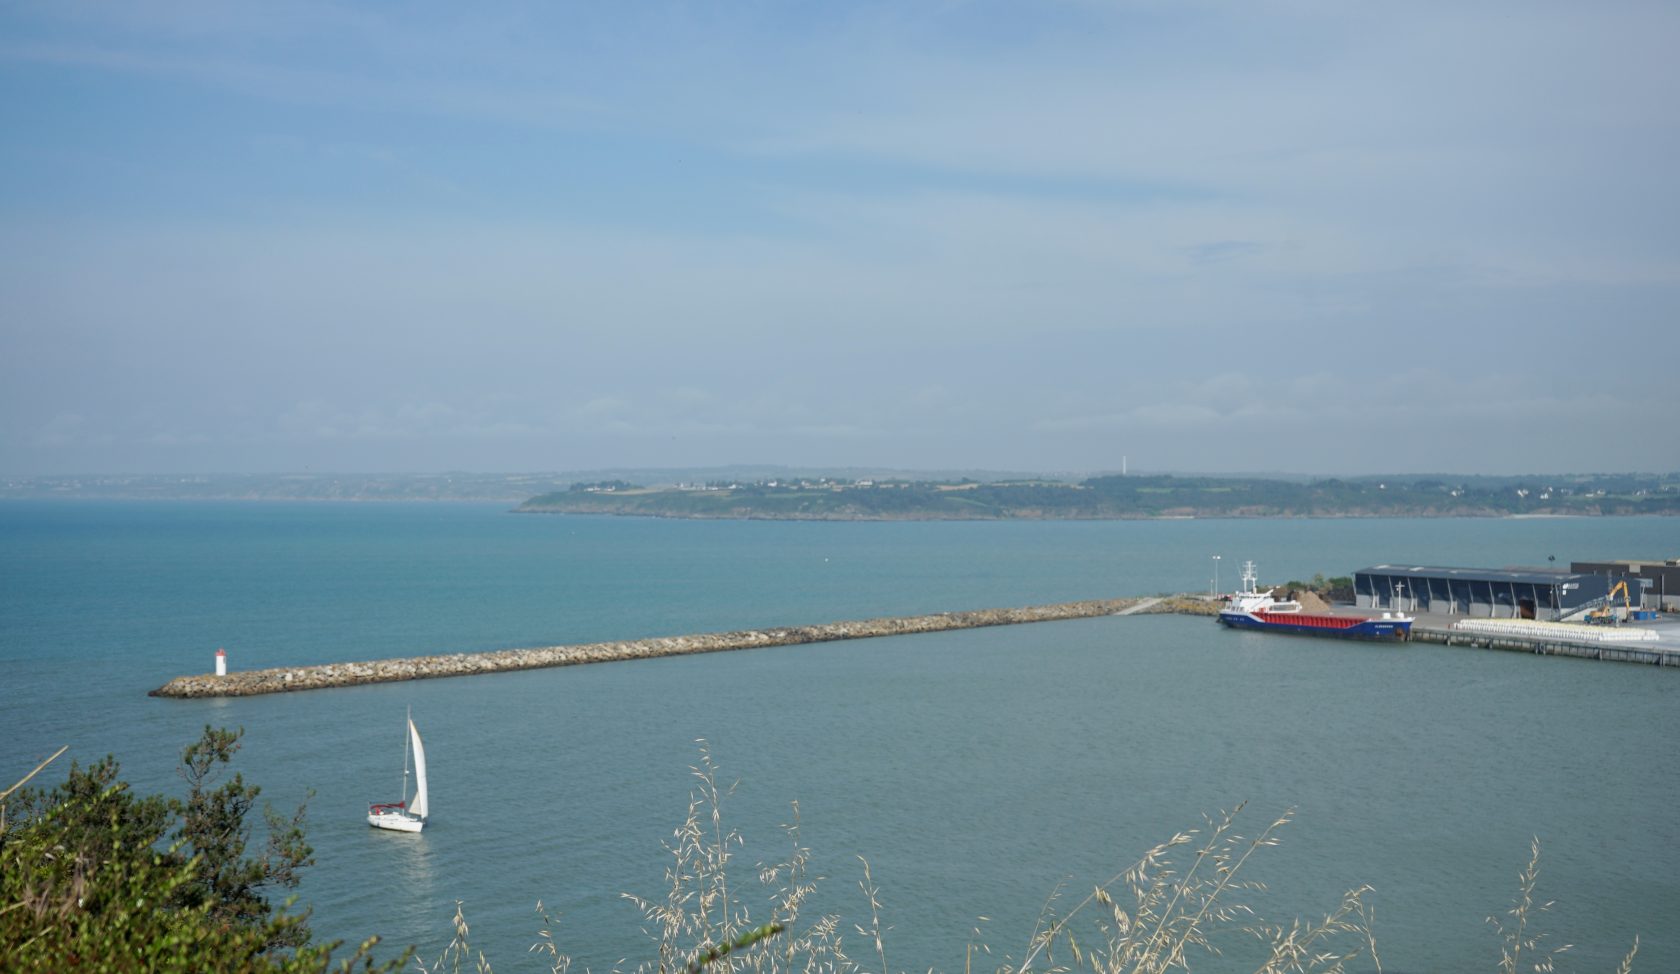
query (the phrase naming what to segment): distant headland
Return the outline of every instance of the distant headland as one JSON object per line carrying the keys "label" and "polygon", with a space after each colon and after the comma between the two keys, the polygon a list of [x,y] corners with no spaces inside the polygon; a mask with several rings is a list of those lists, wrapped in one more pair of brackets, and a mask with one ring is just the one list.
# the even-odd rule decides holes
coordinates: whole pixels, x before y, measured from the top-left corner
{"label": "distant headland", "polygon": [[1505,477],[1382,477],[1299,481],[1245,477],[1109,475],[1071,481],[1036,479],[994,481],[783,477],[746,481],[730,480],[647,487],[623,480],[583,482],[529,499],[516,509],[524,513],[560,513],[732,519],[852,520],[1138,519],[1200,517],[1463,517],[1680,515],[1680,475],[1581,475],[1525,478]]}
{"label": "distant headland", "polygon": [[1680,515],[1680,474],[1457,475],[1449,474],[1344,476],[1148,474],[1049,475],[992,471],[907,471],[886,469],[741,466],[682,469],[603,469],[571,472],[358,474],[319,472],[248,474],[31,476],[0,478],[0,500],[437,502],[454,501],[504,504],[521,513],[561,513],[685,518],[815,520],[914,520],[1137,519],[1206,517],[1515,517]]}

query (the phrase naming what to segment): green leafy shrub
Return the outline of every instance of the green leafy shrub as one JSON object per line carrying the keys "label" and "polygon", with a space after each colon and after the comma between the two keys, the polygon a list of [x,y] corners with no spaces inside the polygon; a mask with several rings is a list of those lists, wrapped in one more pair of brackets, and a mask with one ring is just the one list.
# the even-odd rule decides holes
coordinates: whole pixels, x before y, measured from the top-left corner
{"label": "green leafy shrub", "polygon": [[396,970],[402,960],[376,967],[370,953],[375,937],[334,966],[331,957],[340,944],[312,945],[306,915],[270,905],[265,891],[296,887],[299,870],[313,860],[303,834],[304,805],[288,818],[265,808],[268,841],[260,856],[246,856],[258,790],[239,776],[213,787],[217,771],[236,753],[241,732],[206,728],[203,737],[184,751],[182,771],[190,790],[185,800],[136,795],[120,778],[117,764],[110,756],[85,768],[73,763],[65,782],[48,791],[24,789],[27,778],[0,794],[0,969],[13,974],[84,971],[98,974],[220,972],[275,974]]}

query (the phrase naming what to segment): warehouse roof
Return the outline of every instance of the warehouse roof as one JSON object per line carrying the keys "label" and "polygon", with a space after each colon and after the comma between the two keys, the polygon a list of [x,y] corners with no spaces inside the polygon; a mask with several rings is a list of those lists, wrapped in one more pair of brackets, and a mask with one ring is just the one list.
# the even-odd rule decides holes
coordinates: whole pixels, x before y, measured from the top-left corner
{"label": "warehouse roof", "polygon": [[1443,578],[1476,581],[1510,582],[1549,585],[1564,583],[1580,578],[1597,577],[1592,573],[1580,573],[1562,570],[1550,571],[1542,569],[1498,569],[1441,567],[1389,564],[1384,564],[1361,569],[1355,574]]}

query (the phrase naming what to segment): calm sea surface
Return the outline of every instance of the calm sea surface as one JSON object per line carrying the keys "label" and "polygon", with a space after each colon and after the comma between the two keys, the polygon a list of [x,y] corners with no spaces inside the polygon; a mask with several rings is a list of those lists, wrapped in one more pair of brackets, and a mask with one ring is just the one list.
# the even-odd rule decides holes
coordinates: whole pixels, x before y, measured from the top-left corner
{"label": "calm sea surface", "polygon": [[[626,892],[662,897],[665,841],[684,815],[702,738],[734,790],[724,815],[745,836],[734,887],[763,913],[753,864],[778,860],[794,801],[824,882],[818,907],[867,924],[860,855],[880,886],[889,967],[959,971],[976,925],[995,957],[1018,956],[1046,896],[1063,880],[1075,901],[1156,842],[1242,800],[1249,831],[1293,807],[1297,819],[1254,866],[1269,915],[1323,914],[1356,884],[1373,884],[1379,946],[1387,971],[1493,970],[1499,945],[1483,918],[1508,908],[1532,835],[1543,840],[1541,896],[1559,901],[1543,921],[1578,969],[1609,971],[1638,934],[1638,971],[1680,971],[1680,671],[1419,645],[1379,646],[1222,631],[1207,619],[1111,618],[222,701],[162,701],[144,694],[177,674],[208,671],[220,645],[235,669],[588,641],[1200,589],[1255,558],[1264,583],[1391,562],[1485,566],[1680,555],[1680,519],[1182,521],[1041,523],[841,523],[707,522],[512,515],[495,505],[0,502],[0,779],[6,784],[65,742],[83,763],[113,752],[141,788],[175,791],[175,756],[208,723],[246,728],[239,768],[283,809],[313,790],[308,831],[318,857],[302,888],[319,937],[442,948],[457,899],[499,972],[535,969],[536,901],[559,914],[561,946],[597,972],[651,955]],[[400,788],[402,715],[409,707],[427,739],[433,820],[418,838],[368,829],[364,807]]]}

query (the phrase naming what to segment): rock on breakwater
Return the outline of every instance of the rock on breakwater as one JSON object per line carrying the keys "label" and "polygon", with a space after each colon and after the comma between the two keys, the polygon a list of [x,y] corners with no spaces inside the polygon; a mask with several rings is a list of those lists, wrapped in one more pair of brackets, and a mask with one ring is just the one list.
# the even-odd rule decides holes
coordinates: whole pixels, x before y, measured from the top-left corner
{"label": "rock on breakwater", "polygon": [[[177,677],[149,694],[158,697],[186,698],[244,696],[408,680],[450,677],[592,663],[759,648],[1113,615],[1138,604],[1142,599],[1093,600],[1018,608],[1002,608],[706,634],[660,637],[622,641],[302,666]],[[1145,611],[1175,611],[1162,605]]]}

